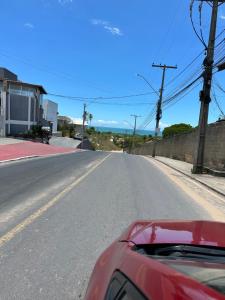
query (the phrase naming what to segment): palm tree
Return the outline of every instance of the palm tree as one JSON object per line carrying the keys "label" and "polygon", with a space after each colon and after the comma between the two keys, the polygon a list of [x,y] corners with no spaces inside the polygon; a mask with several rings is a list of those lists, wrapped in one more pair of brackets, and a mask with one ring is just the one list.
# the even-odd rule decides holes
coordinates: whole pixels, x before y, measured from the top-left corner
{"label": "palm tree", "polygon": [[91,127],[91,122],[93,118],[93,116],[90,112],[89,117],[90,125]]}

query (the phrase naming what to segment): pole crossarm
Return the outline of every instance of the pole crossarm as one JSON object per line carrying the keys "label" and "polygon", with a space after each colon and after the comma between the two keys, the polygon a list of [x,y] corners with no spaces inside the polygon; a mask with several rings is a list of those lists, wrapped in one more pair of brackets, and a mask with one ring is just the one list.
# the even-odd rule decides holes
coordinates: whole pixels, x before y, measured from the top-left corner
{"label": "pole crossarm", "polygon": [[177,66],[173,66],[158,64],[154,64],[153,62],[152,67],[156,67],[160,68],[164,69],[162,68],[171,69],[177,69]]}

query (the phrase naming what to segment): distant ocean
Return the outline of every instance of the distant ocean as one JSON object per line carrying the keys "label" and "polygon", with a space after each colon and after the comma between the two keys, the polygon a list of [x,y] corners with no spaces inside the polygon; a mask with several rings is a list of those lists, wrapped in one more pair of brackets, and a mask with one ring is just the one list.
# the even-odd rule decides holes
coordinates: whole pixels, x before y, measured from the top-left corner
{"label": "distant ocean", "polygon": [[[133,134],[133,129],[119,128],[108,127],[104,127],[94,126],[97,131],[104,132],[110,132],[124,134],[131,134],[129,135]],[[154,131],[148,130],[136,130],[136,134],[143,135],[154,135]]]}

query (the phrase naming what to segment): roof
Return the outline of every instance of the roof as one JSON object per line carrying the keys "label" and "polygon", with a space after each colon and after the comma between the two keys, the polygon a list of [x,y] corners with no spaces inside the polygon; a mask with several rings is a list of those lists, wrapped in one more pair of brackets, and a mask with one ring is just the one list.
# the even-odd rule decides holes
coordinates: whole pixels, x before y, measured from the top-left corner
{"label": "roof", "polygon": [[69,117],[65,116],[58,115],[60,116],[57,116],[58,121],[59,120],[71,122],[71,119]]}
{"label": "roof", "polygon": [[35,84],[28,83],[20,81],[8,80],[9,79],[0,78],[0,81],[6,81],[10,83],[23,85],[29,87],[37,88],[39,89],[41,94],[47,94],[47,93],[43,86]]}

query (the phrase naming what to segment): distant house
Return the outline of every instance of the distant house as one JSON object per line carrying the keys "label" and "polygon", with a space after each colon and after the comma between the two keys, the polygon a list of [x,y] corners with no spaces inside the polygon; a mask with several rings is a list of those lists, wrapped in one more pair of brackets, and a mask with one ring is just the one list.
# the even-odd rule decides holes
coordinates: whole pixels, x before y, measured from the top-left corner
{"label": "distant house", "polygon": [[32,125],[44,124],[42,104],[42,96],[47,93],[44,88],[40,85],[28,83],[23,82],[18,80],[17,75],[6,69],[0,67],[0,136],[14,135],[20,133],[22,133],[30,129],[31,129]]}
{"label": "distant house", "polygon": [[[76,133],[81,133],[82,135],[83,131],[83,120],[79,118],[76,118],[70,117],[72,124],[74,124],[75,129]],[[84,126],[86,128],[88,124],[86,120]]]}
{"label": "distant house", "polygon": [[59,127],[70,124],[72,124],[72,122],[71,118],[70,118],[66,116],[58,116],[57,118],[57,122]]}
{"label": "distant house", "polygon": [[58,104],[50,100],[45,99],[43,102],[44,119],[51,123],[52,125],[52,129],[53,133],[56,132],[57,132],[57,122],[58,108]]}
{"label": "distant house", "polygon": [[[82,133],[83,131],[83,123],[82,119],[78,118],[76,118],[65,116],[58,116],[58,126],[61,127],[61,126],[70,124],[74,125],[74,126],[76,133]],[[84,126],[87,127],[87,122],[85,122]]]}

